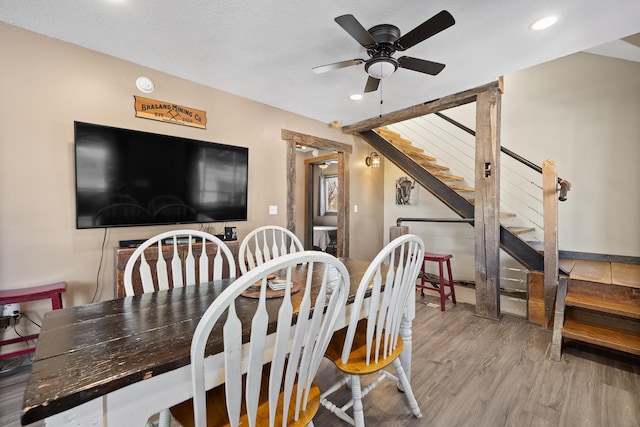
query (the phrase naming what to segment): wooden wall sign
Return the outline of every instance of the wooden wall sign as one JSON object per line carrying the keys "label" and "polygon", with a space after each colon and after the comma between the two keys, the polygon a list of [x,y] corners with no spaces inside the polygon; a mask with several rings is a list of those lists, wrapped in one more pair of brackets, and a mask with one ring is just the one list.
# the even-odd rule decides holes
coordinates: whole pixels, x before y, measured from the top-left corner
{"label": "wooden wall sign", "polygon": [[136,116],[144,118],[177,124],[206,129],[206,112],[204,111],[171,103],[167,102],[150,99],[134,95]]}

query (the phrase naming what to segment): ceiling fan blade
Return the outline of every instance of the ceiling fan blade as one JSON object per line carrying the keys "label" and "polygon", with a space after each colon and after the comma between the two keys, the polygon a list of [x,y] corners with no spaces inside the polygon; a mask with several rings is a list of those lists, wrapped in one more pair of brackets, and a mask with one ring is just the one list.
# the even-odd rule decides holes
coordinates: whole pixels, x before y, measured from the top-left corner
{"label": "ceiling fan blade", "polygon": [[411,57],[405,56],[398,58],[399,67],[415,71],[432,75],[437,75],[445,68],[445,64],[425,60]]}
{"label": "ceiling fan blade", "polygon": [[322,73],[342,68],[361,64],[365,62],[364,60],[360,59],[351,59],[353,60],[348,60],[335,63],[328,64],[312,68],[313,73]]}
{"label": "ceiling fan blade", "polygon": [[378,89],[380,81],[381,80],[370,76],[369,76],[365,86],[364,93],[374,92]]}
{"label": "ceiling fan blade", "polygon": [[447,11],[443,10],[406,34],[398,39],[395,44],[396,46],[396,50],[403,51],[421,42],[434,35],[455,24],[455,20],[451,14]]}
{"label": "ceiling fan blade", "polygon": [[335,22],[339,25],[357,41],[365,48],[376,44],[375,39],[371,35],[360,23],[353,15],[349,14],[334,18]]}

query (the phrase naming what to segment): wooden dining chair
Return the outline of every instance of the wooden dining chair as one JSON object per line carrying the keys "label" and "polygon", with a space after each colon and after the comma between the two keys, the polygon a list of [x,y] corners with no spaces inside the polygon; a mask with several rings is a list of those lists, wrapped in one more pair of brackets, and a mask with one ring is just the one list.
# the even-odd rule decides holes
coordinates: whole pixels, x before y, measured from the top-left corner
{"label": "wooden dining chair", "polygon": [[287,229],[279,226],[271,225],[267,225],[256,229],[252,231],[245,237],[241,243],[239,251],[238,262],[241,274],[245,274],[246,272],[267,261],[289,253],[299,252],[304,251],[304,246],[300,240],[294,233]]}
{"label": "wooden dining chair", "polygon": [[[217,297],[203,315],[195,330],[191,346],[191,371],[193,399],[170,408],[174,418],[184,426],[236,426],[240,425],[263,426],[301,426],[310,424],[320,404],[320,391],[313,381],[349,292],[349,274],[343,262],[328,254],[315,251],[305,251],[287,255],[265,262],[238,278]],[[224,358],[224,373],[205,371],[206,359],[212,346],[221,342]],[[280,296],[269,296],[271,275],[275,275],[288,283]],[[224,383],[205,393],[207,385],[224,374]],[[259,293],[257,306],[246,303],[246,297]],[[250,330],[250,339],[243,344],[243,330]],[[298,269],[302,273],[292,280],[292,272]]]}
{"label": "wooden dining chair", "polygon": [[127,296],[207,282],[220,279],[224,276],[229,277],[236,277],[236,264],[233,254],[229,248],[223,241],[211,234],[202,231],[185,229],[165,232],[152,237],[136,248],[127,262],[124,271],[124,288]]}
{"label": "wooden dining chair", "polygon": [[[399,331],[409,298],[414,289],[423,258],[424,245],[421,239],[415,235],[407,234],[394,239],[380,251],[367,269],[361,281],[354,301],[348,326],[335,332],[325,355],[345,375],[342,379],[324,392],[321,397],[322,405],[337,416],[353,425],[360,427],[365,426],[362,399],[384,379],[390,379],[398,383],[405,394],[412,412],[419,419],[422,415],[399,357],[404,347]],[[352,399],[343,406],[339,407],[326,398],[338,390],[343,386],[351,387]],[[361,375],[378,374],[366,387],[362,388]],[[372,292],[369,305],[363,305],[366,292]],[[385,370],[390,364],[394,365],[397,377]],[[353,416],[348,415],[346,411],[353,406]],[[360,320],[361,310],[365,310],[365,317]]]}
{"label": "wooden dining chair", "polygon": [[[125,294],[129,296],[212,281],[221,279],[225,268],[229,277],[235,277],[236,269],[235,260],[231,251],[223,241],[208,233],[196,230],[174,230],[159,234],[147,240],[134,251],[127,262],[124,272],[124,282]],[[160,412],[158,420],[158,427],[170,427],[170,411],[166,409]],[[140,280],[133,280],[135,275]]]}

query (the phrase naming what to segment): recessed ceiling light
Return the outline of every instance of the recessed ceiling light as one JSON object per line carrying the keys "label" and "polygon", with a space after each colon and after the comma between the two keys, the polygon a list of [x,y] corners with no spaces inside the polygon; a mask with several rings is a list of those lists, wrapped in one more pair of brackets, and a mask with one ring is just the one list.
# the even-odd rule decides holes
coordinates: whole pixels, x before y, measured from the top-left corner
{"label": "recessed ceiling light", "polygon": [[536,31],[542,30],[548,28],[554,24],[555,24],[557,20],[557,16],[547,16],[536,21],[530,25],[530,29]]}
{"label": "recessed ceiling light", "polygon": [[360,94],[352,94],[350,97],[351,100],[361,100],[363,96]]}

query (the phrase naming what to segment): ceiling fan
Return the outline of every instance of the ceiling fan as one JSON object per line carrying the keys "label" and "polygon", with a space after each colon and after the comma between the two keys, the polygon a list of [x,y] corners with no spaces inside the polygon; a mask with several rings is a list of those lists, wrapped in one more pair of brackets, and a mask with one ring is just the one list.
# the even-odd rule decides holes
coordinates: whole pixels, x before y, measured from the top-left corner
{"label": "ceiling fan", "polygon": [[398,68],[403,68],[432,75],[438,75],[446,65],[435,62],[407,56],[403,56],[396,59],[392,55],[397,51],[404,51],[455,24],[455,19],[448,11],[443,10],[415,28],[402,37],[398,27],[390,24],[382,24],[374,26],[367,31],[354,16],[349,14],[336,17],[335,21],[361,45],[365,48],[369,56],[367,60],[358,58],[316,67],[312,69],[315,73],[321,73],[364,63],[364,67],[369,76],[365,86],[364,93],[377,91],[381,79],[393,74]]}

